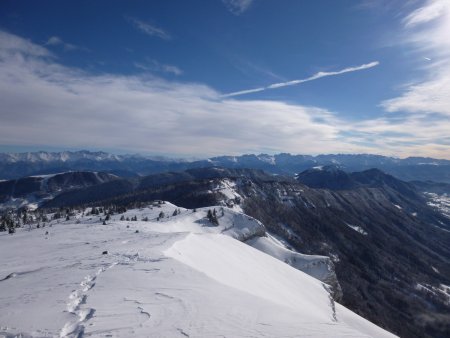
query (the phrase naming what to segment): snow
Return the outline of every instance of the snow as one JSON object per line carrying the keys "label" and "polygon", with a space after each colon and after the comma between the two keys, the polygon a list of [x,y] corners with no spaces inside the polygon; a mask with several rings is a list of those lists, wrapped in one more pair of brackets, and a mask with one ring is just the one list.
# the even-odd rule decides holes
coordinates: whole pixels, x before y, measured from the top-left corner
{"label": "snow", "polygon": [[439,284],[438,286],[434,286],[427,284],[425,284],[417,283],[415,287],[417,290],[424,291],[433,295],[440,298],[444,304],[449,305],[450,305],[450,286],[443,284]]}
{"label": "snow", "polygon": [[234,187],[236,186],[235,182],[233,182],[228,179],[224,179],[220,181],[218,186],[213,190],[218,191],[223,194],[223,195],[229,199],[233,199],[237,197],[242,197],[235,191]]}
{"label": "snow", "polygon": [[[190,234],[184,240],[176,242],[165,254],[201,272],[223,284],[296,311],[300,311],[298,304],[302,302],[302,307],[309,309],[301,312],[302,318],[307,321],[332,321],[332,313],[329,309],[330,300],[321,283],[313,278],[291,268],[287,264],[282,264],[277,260],[227,236],[216,234],[203,235],[195,234]],[[302,285],[301,289],[297,285]],[[284,287],[280,288],[281,283]]]}
{"label": "snow", "polygon": [[336,304],[336,310],[337,316],[342,322],[363,333],[369,336],[374,337],[382,337],[387,335],[392,337],[395,336],[385,331],[383,332],[381,328],[370,322],[366,320],[362,317],[343,306],[337,303]]}
{"label": "snow", "polygon": [[36,210],[38,207],[38,203],[28,203],[27,206],[28,210]]}
{"label": "snow", "polygon": [[276,161],[275,157],[270,155],[265,154],[261,154],[256,157],[261,161],[272,165],[276,165]]}
{"label": "snow", "polygon": [[354,225],[348,224],[350,223],[345,223],[347,226],[359,233],[365,236],[369,235],[368,234],[362,227]]}
{"label": "snow", "polygon": [[[270,242],[274,243],[271,245],[280,246],[285,249],[290,250],[291,250],[291,248],[287,241],[283,238],[275,234],[269,233],[267,230],[265,234],[270,241]],[[249,244],[249,242],[246,243]]]}
{"label": "snow", "polygon": [[449,218],[450,218],[450,197],[446,194],[441,194],[441,195],[434,193],[430,193],[426,192],[425,194],[429,200],[427,203],[429,205],[436,209],[445,216]]}
{"label": "snow", "polygon": [[[236,239],[244,240],[258,235],[264,227],[256,220],[246,215],[224,208],[223,217],[221,207],[216,207],[220,226],[214,226],[205,220],[206,208],[194,212],[166,202],[146,208],[126,211],[125,217],[137,216],[138,221],[119,221],[120,215],[113,215],[110,223],[103,226],[99,216],[84,216],[80,213],[69,221],[51,221],[46,227],[28,231],[19,228],[15,235],[0,233],[0,336],[49,337],[211,337],[215,336],[238,337],[331,337],[392,337],[392,335],[332,301],[322,282]],[[288,255],[281,245],[268,237],[270,245],[277,244],[279,252]],[[159,221],[155,220],[162,210],[167,216]],[[171,216],[175,209],[181,210],[179,214]],[[147,216],[151,221],[139,221]]]}
{"label": "snow", "polygon": [[[30,194],[23,198],[10,198],[4,202],[0,204],[0,210],[11,209],[17,209],[25,207],[32,210],[36,209],[38,207],[39,203],[43,201],[44,199],[37,198],[34,194]],[[46,197],[50,199],[50,196]]]}
{"label": "snow", "polygon": [[330,252],[329,255],[330,259],[335,263],[336,263],[340,262],[340,258],[339,257],[336,253]]}
{"label": "snow", "polygon": [[440,291],[441,295],[444,299],[444,302],[448,305],[450,305],[450,286],[444,284],[440,284],[438,290]]}
{"label": "snow", "polygon": [[243,201],[244,200],[242,196],[237,192],[236,187],[236,182],[232,181],[228,179],[223,179],[218,182],[216,187],[213,188],[213,191],[221,193],[225,198],[226,199],[224,204],[225,204],[231,207],[235,210],[239,212],[243,212],[243,211],[240,205],[235,202],[237,200]]}
{"label": "snow", "polygon": [[5,202],[1,203],[0,204],[0,210],[9,209],[18,209],[23,207],[27,207],[29,209],[33,210],[37,208],[38,203],[37,199],[33,196],[28,196],[28,198],[11,198]]}
{"label": "snow", "polygon": [[51,178],[55,176],[63,174],[73,172],[71,171],[65,171],[67,172],[63,172],[51,174],[39,175],[33,175],[28,177],[38,178],[42,178],[46,179]]}
{"label": "snow", "polygon": [[424,290],[431,293],[434,293],[433,290],[429,287],[420,283],[417,283],[415,288],[418,290]]}
{"label": "snow", "polygon": [[322,281],[326,281],[333,277],[334,277],[334,271],[331,266],[329,258],[325,256],[311,255],[304,255],[288,249],[281,243],[268,233],[266,237],[256,237],[246,242],[249,245],[281,261],[286,263],[295,268],[302,271],[315,278]]}
{"label": "snow", "polygon": [[[263,224],[252,217],[228,208],[219,206],[202,208],[196,209],[196,211],[180,208],[168,202],[164,202],[166,203],[152,209],[145,208],[137,213],[135,210],[128,211],[123,215],[130,218],[138,214],[140,215],[140,219],[147,217],[152,222],[150,226],[153,231],[164,233],[183,232],[224,234],[242,241],[264,234],[265,228]],[[211,224],[206,218],[208,210],[216,210],[217,217],[219,224],[218,226]],[[166,217],[157,222],[156,219],[162,210]],[[180,215],[172,216],[175,209],[180,209]],[[135,222],[128,222],[129,226]]]}

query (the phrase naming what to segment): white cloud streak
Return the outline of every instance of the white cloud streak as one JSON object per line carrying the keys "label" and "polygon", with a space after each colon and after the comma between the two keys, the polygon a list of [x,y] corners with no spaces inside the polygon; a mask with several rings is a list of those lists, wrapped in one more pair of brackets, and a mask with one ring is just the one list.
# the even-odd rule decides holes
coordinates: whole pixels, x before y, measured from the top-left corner
{"label": "white cloud streak", "polygon": [[154,36],[160,38],[164,40],[170,40],[173,38],[172,37],[168,32],[161,28],[143,21],[136,18],[130,17],[126,17],[127,20],[135,27],[142,32],[150,36]]}
{"label": "white cloud streak", "polygon": [[353,67],[349,67],[338,71],[330,72],[319,72],[305,79],[292,80],[290,81],[272,84],[268,86],[234,92],[222,95],[225,97],[230,97],[243,95],[253,93],[259,92],[271,89],[275,89],[284,87],[289,86],[297,85],[303,83],[316,80],[324,77],[335,76],[343,74],[352,72],[359,71],[375,67],[379,65],[378,61],[373,62]]}

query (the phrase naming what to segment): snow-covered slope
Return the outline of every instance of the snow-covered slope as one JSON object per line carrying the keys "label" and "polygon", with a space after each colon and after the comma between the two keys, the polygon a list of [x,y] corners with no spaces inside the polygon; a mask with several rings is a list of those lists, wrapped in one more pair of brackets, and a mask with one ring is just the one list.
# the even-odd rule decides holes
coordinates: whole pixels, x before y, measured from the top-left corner
{"label": "snow-covered slope", "polygon": [[255,237],[247,241],[246,243],[255,248],[279,260],[284,262],[297,269],[304,272],[313,277],[325,283],[331,287],[330,291],[331,291],[335,299],[340,299],[342,296],[342,290],[335,273],[333,263],[329,257],[316,255],[306,255],[291,250],[281,241],[267,232],[265,236]]}
{"label": "snow-covered slope", "polygon": [[[225,234],[245,243],[273,257],[326,283],[330,286],[334,297],[338,299],[342,297],[342,290],[336,277],[333,264],[330,258],[325,256],[311,255],[304,255],[291,250],[281,241],[276,239],[274,236],[267,232],[263,224],[257,220],[236,210],[236,204],[232,209],[221,206],[197,209],[196,212],[187,209],[179,208],[167,202],[164,207],[169,209],[165,212],[165,218],[161,219],[158,224],[153,225],[153,229],[162,232],[189,231],[195,233],[205,233]],[[209,210],[216,211],[218,222],[217,226],[210,223],[205,216]],[[156,220],[157,217],[152,210],[144,211],[141,211],[141,219],[146,217],[150,220]],[[173,217],[174,210],[179,210],[179,214]],[[132,212],[128,212],[128,217],[133,217]]]}
{"label": "snow-covered slope", "polygon": [[428,205],[432,206],[438,210],[444,215],[449,218],[450,218],[450,196],[446,194],[429,193],[425,193],[429,200]]}
{"label": "snow-covered slope", "polygon": [[0,334],[8,337],[20,334],[24,337],[230,337],[368,337],[388,337],[393,336],[334,302],[323,283],[296,269],[238,240],[253,238],[264,228],[259,222],[245,215],[225,209],[215,208],[220,226],[214,226],[205,218],[206,210],[187,210],[165,203],[138,210],[129,210],[123,215],[125,219],[136,216],[138,221],[119,221],[121,215],[114,215],[105,226],[98,216],[84,216],[80,213],[69,221],[53,221],[44,228],[28,230],[20,229],[13,236],[0,232]]}

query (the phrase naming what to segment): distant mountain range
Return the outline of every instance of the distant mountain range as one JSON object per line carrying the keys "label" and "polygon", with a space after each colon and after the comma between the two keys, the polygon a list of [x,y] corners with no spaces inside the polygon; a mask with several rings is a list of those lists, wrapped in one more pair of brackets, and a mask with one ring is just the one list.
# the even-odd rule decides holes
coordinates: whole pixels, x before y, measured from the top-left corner
{"label": "distant mountain range", "polygon": [[403,180],[408,181],[416,180],[423,181],[427,180],[450,183],[450,161],[418,157],[413,157],[402,159],[377,155],[360,154],[352,155],[341,154],[316,156],[283,154],[271,155],[262,154],[258,155],[226,156],[215,157],[203,160],[190,161],[135,155],[114,155],[103,152],[80,151],[72,152],[58,152],[6,153],[0,154],[0,180],[17,179],[25,176],[49,174],[70,171],[105,171],[123,177],[134,177],[166,172],[217,166],[225,168],[239,168],[260,169],[273,174],[293,175],[314,167],[333,165],[346,172],[359,171],[376,168]]}

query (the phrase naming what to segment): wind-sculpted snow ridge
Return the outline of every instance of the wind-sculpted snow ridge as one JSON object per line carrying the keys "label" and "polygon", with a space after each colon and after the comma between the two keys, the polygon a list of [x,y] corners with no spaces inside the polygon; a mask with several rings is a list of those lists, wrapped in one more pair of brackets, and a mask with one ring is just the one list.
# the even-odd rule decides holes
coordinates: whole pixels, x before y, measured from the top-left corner
{"label": "wind-sculpted snow ridge", "polygon": [[[172,204],[160,202],[142,209],[129,210],[123,214],[116,214],[104,225],[101,216],[80,212],[67,221],[53,220],[43,228],[28,230],[20,229],[13,235],[0,233],[0,336],[47,337],[279,337],[391,337],[394,336],[334,302],[322,282],[252,247],[244,242],[273,241],[260,222],[244,214],[220,207],[191,210],[179,208]],[[218,225],[207,218],[208,210],[215,210]],[[286,257],[293,257],[279,244],[275,243]]]}
{"label": "wind-sculpted snow ridge", "polygon": [[[330,258],[324,256],[312,255],[305,255],[292,251],[266,231],[264,225],[254,218],[235,210],[220,206],[197,209],[195,213],[192,210],[180,209],[180,214],[173,216],[160,219],[157,229],[162,232],[188,230],[195,233],[209,233],[224,234],[243,242],[308,274],[331,286],[331,290],[335,299],[340,299],[342,295],[342,291],[338,281],[334,270],[334,266]],[[212,224],[206,217],[208,210],[215,211],[218,222],[218,225]],[[168,215],[173,215],[171,210]]]}
{"label": "wind-sculpted snow ridge", "polygon": [[335,273],[334,265],[329,257],[316,255],[305,255],[288,249],[284,244],[271,234],[267,233],[266,236],[256,237],[246,242],[249,245],[279,260],[284,262],[297,269],[325,283],[331,287],[329,289],[332,294],[334,299],[339,300],[342,296],[342,290]]}

